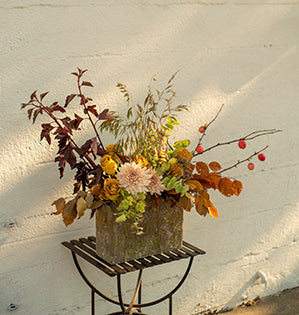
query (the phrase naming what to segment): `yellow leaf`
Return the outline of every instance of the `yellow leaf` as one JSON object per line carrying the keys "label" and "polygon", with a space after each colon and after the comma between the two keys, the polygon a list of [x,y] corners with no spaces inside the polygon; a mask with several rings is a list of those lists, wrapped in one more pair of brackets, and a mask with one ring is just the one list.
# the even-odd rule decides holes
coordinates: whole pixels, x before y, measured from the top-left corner
{"label": "yellow leaf", "polygon": [[84,215],[85,211],[87,208],[87,204],[84,198],[82,197],[78,198],[78,199],[76,203],[76,207],[78,215],[78,219],[82,217]]}

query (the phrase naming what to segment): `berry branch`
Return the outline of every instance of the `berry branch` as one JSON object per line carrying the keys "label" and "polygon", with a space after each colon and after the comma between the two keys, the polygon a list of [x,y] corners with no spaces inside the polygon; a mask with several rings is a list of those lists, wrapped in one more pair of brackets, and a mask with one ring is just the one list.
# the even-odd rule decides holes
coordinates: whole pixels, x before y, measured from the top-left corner
{"label": "berry branch", "polygon": [[219,110],[214,118],[207,124],[204,124],[206,125],[200,127],[200,132],[202,132],[202,134],[200,138],[199,137],[198,145],[200,145],[204,136],[206,135],[206,131],[209,126],[216,120],[222,110],[224,106],[224,104],[222,104]]}
{"label": "berry branch", "polygon": [[263,130],[251,132],[251,133],[243,137],[225,142],[218,143],[202,151],[201,153],[197,153],[193,155],[195,157],[206,152],[211,150],[219,146],[227,145],[230,144],[241,141],[242,140],[252,140],[256,138],[261,136],[268,135],[280,132],[283,130],[274,129],[270,129],[268,130]]}
{"label": "berry branch", "polygon": [[266,146],[262,149],[254,153],[245,159],[237,162],[233,165],[222,170],[217,173],[220,174],[231,169],[236,167],[241,164],[247,161],[250,161],[251,158],[255,156],[266,150],[268,147],[268,145]]}

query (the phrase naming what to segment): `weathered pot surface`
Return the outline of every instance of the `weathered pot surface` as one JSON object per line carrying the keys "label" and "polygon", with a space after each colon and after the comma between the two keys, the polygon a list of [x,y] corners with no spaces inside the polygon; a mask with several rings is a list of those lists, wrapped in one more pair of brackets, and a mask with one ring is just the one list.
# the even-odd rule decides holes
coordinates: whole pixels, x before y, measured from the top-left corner
{"label": "weathered pot surface", "polygon": [[136,235],[136,230],[132,227],[132,222],[128,220],[119,224],[115,222],[117,210],[115,205],[110,206],[104,206],[96,212],[96,251],[98,255],[110,264],[117,264],[123,262],[161,253],[176,249],[182,247],[183,237],[183,210],[177,205],[170,207],[170,202],[160,198],[158,210],[153,206],[150,198],[148,198],[146,207],[142,222],[140,224],[143,228],[144,233],[141,235]]}

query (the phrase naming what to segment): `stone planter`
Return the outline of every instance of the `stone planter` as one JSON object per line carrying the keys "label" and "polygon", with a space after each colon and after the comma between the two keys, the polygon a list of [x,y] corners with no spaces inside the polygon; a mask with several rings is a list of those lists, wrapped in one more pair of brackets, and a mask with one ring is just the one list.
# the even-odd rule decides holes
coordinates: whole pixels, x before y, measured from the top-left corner
{"label": "stone planter", "polygon": [[176,249],[182,247],[183,237],[183,210],[178,206],[170,207],[170,203],[161,198],[158,209],[154,208],[149,197],[143,218],[143,222],[139,225],[143,227],[144,234],[140,235],[135,234],[130,221],[119,223],[115,222],[116,216],[112,213],[117,213],[116,206],[108,207],[103,207],[96,212],[96,254],[111,264],[115,264],[148,256]]}

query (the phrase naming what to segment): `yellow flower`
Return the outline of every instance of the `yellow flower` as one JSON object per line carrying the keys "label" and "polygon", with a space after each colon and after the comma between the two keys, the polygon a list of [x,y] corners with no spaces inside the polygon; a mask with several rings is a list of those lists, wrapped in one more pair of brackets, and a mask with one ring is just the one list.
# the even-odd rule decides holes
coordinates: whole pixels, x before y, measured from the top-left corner
{"label": "yellow flower", "polygon": [[140,155],[136,154],[138,155],[136,155],[133,157],[133,161],[141,165],[141,167],[145,167],[147,168],[151,167],[151,165],[144,156]]}
{"label": "yellow flower", "polygon": [[111,156],[106,154],[102,158],[101,156],[100,163],[101,164],[103,171],[104,171],[109,175],[114,175],[117,169],[117,163],[113,160]]}
{"label": "yellow flower", "polygon": [[108,155],[110,155],[113,160],[119,163],[121,161],[117,154],[116,154],[118,146],[115,144],[110,144],[105,147],[105,149]]}
{"label": "yellow flower", "polygon": [[105,149],[107,153],[116,152],[117,152],[117,145],[113,144],[110,144],[106,146]]}
{"label": "yellow flower", "polygon": [[187,149],[185,148],[179,148],[176,153],[176,155],[175,155],[177,159],[181,162],[185,163],[190,162],[193,157],[192,153]]}
{"label": "yellow flower", "polygon": [[103,192],[105,197],[110,200],[116,200],[120,195],[120,185],[117,179],[113,178],[108,178],[104,180]]}

